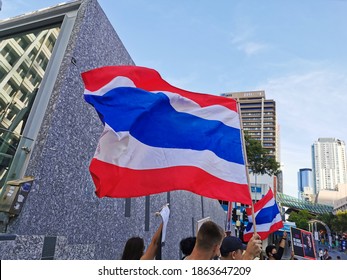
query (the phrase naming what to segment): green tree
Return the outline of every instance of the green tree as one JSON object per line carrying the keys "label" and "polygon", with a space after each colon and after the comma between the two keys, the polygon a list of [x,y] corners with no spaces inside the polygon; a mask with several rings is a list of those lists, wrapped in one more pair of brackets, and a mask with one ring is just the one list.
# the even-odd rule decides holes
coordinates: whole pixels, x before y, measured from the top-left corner
{"label": "green tree", "polygon": [[248,166],[253,174],[260,174],[262,175],[267,174],[271,176],[277,174],[280,166],[273,156],[271,156],[265,148],[263,148],[260,141],[252,139],[249,135],[245,134],[244,136],[247,156]]}
{"label": "green tree", "polygon": [[347,210],[345,211],[340,211],[342,210],[338,211],[337,210],[336,216],[334,217],[336,217],[333,221],[332,225],[333,231],[341,233],[346,232],[347,232]]}
{"label": "green tree", "polygon": [[[334,214],[330,213],[326,213],[317,216],[317,220],[324,222],[329,228],[330,230],[334,232],[335,230],[333,224],[334,226],[334,222],[336,218],[336,216]],[[320,224],[318,224],[318,230],[322,229],[325,230],[324,226]]]}
{"label": "green tree", "polygon": [[303,229],[305,230],[309,230],[309,226],[308,221],[315,217],[306,210],[301,210],[297,212],[292,212],[289,216],[288,221],[295,222],[297,228]]}

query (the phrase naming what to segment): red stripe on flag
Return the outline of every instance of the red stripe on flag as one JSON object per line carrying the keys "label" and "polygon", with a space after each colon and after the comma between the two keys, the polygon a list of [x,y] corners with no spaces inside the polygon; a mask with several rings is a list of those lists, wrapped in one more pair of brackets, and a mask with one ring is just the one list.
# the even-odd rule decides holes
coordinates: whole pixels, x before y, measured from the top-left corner
{"label": "red stripe on flag", "polygon": [[240,184],[228,182],[220,179],[196,167],[190,166],[179,166],[159,169],[137,170],[121,167],[93,158],[90,165],[90,170],[96,189],[96,195],[99,197],[108,197],[119,198],[136,197],[176,190],[186,190],[207,197],[227,201],[234,201],[250,205],[251,201],[247,184]]}
{"label": "red stripe on flag", "polygon": [[[253,207],[254,207],[254,213],[258,212],[260,210],[273,198],[274,198],[273,193],[271,189],[269,189],[269,190],[265,196],[255,203]],[[252,210],[251,208],[247,208],[246,211],[249,216],[252,214]]]}
{"label": "red stripe on flag", "polygon": [[237,106],[237,102],[233,99],[215,95],[204,94],[187,91],[173,86],[168,83],[164,80],[162,78],[158,72],[152,69],[138,66],[106,66],[82,73],[82,76],[86,89],[93,92],[101,88],[118,76],[122,76],[127,77],[133,81],[137,88],[149,91],[166,91],[179,94],[194,101],[202,107],[214,105],[220,105],[236,112],[238,111]]}
{"label": "red stripe on flag", "polygon": [[[283,228],[283,222],[281,221],[272,225],[269,229],[270,230],[264,231],[257,231],[257,234],[259,234],[261,240],[265,240],[270,234],[270,233],[275,232],[280,229]],[[243,241],[246,242],[247,242],[250,240],[254,233],[254,231],[248,233],[244,233],[243,237]]]}

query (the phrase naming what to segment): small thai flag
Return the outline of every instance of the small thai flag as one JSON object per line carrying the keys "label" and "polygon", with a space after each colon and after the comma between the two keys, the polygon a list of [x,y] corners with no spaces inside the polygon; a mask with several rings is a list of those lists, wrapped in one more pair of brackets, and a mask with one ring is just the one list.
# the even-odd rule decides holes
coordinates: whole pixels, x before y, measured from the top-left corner
{"label": "small thai flag", "polygon": [[[268,193],[260,200],[254,204],[254,214],[256,225],[256,230],[260,237],[262,241],[267,238],[269,234],[283,228],[283,224],[279,209],[274,197],[273,193],[271,189],[269,189]],[[244,232],[243,238],[245,242],[249,241],[252,236],[254,232],[254,228],[253,226],[254,222],[252,216],[251,209],[247,208],[248,221],[249,221],[247,226]]]}

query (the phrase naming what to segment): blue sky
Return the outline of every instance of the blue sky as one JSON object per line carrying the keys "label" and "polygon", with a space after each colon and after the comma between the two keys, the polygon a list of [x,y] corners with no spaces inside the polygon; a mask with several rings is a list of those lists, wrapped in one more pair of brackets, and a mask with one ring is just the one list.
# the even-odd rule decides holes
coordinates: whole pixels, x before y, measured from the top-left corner
{"label": "blue sky", "polygon": [[[239,91],[264,90],[268,99],[274,99],[277,104],[277,116],[280,127],[280,148],[284,174],[284,193],[297,196],[297,171],[301,168],[311,168],[311,146],[319,137],[332,137],[347,141],[346,113],[347,109],[347,0],[265,0],[220,0],[216,1],[204,0],[195,1],[191,0],[98,0],[110,20],[123,43],[136,64],[156,69],[171,84],[191,91],[215,94]],[[58,4],[62,1],[3,0],[3,6],[0,15],[1,19]]]}

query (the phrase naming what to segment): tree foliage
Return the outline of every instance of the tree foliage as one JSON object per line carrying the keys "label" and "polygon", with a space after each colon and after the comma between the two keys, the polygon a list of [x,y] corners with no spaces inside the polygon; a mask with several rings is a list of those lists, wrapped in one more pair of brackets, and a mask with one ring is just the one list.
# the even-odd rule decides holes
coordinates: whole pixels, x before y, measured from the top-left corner
{"label": "tree foliage", "polygon": [[347,211],[343,211],[339,210],[341,211],[337,211],[336,215],[334,221],[333,219],[332,227],[335,232],[344,233],[342,232],[347,232]]}
{"label": "tree foliage", "polygon": [[269,155],[268,151],[264,148],[262,146],[261,142],[257,140],[252,139],[249,135],[245,134],[244,136],[247,156],[248,166],[253,174],[259,174],[263,175],[266,174],[271,176],[277,174],[280,166],[273,156]]}
{"label": "tree foliage", "polygon": [[340,233],[341,234],[345,232],[347,232],[347,211],[343,211],[339,210],[341,211],[337,211],[336,215],[332,214],[333,213],[328,213],[317,216],[317,219],[323,222],[329,227],[332,232]]}
{"label": "tree foliage", "polygon": [[305,230],[309,230],[309,226],[308,222],[315,217],[306,210],[301,210],[297,212],[292,212],[289,216],[288,221],[295,222],[297,228],[303,229]]}
{"label": "tree foliage", "polygon": [[[317,220],[324,222],[329,228],[330,230],[334,232],[335,231],[333,225],[334,221],[336,218],[336,216],[334,214],[330,213],[326,213],[317,216]],[[318,225],[318,230],[321,229],[323,229],[323,226],[319,224]]]}

